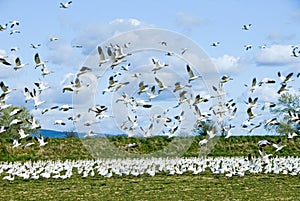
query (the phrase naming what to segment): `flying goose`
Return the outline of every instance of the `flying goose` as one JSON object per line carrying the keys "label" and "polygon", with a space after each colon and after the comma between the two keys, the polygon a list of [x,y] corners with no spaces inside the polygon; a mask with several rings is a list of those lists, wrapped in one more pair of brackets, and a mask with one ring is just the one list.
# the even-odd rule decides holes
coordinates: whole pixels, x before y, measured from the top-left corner
{"label": "flying goose", "polygon": [[188,81],[189,83],[194,80],[198,78],[199,78],[203,77],[200,75],[196,75],[198,76],[194,75],[194,74],[190,66],[187,64],[186,67],[186,69],[189,75],[189,80]]}
{"label": "flying goose", "polygon": [[99,45],[97,48],[100,59],[99,66],[100,66],[105,63],[109,61],[109,59],[106,59],[103,51],[101,47]]}
{"label": "flying goose", "polygon": [[25,66],[29,64],[28,63],[22,64],[19,57],[18,56],[15,60],[15,64],[17,65],[13,68],[16,72],[19,68],[20,69]]}
{"label": "flying goose", "polygon": [[215,47],[219,46],[220,42],[214,42],[210,45],[214,47]]}
{"label": "flying goose", "polygon": [[0,58],[0,63],[4,64],[5,65],[9,66],[12,64],[8,62],[5,58],[1,57]]}
{"label": "flying goose", "polygon": [[156,77],[155,76],[155,81],[156,81],[159,87],[158,91],[158,95],[159,94],[164,90],[168,88],[167,86],[163,86],[165,85],[161,82],[163,81],[161,81]]}
{"label": "flying goose", "polygon": [[11,23],[10,29],[11,28],[13,28],[16,24],[16,26],[20,24],[21,23],[17,20],[12,20],[14,21],[9,21],[9,23]]}
{"label": "flying goose", "polygon": [[73,1],[69,1],[64,3],[61,2],[60,4],[60,8],[68,8],[69,6],[72,2]]}
{"label": "flying goose", "polygon": [[252,25],[253,24],[247,24],[249,25],[244,24],[242,28],[244,30],[249,30]]}

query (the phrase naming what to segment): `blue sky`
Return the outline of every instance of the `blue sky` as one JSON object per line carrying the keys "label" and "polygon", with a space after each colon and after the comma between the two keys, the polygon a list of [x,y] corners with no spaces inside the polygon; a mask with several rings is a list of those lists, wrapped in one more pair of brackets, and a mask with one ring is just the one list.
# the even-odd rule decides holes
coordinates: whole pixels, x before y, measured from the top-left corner
{"label": "blue sky", "polygon": [[[7,1],[0,0],[1,12],[0,24],[3,25],[13,20],[20,20],[20,25],[13,28],[21,31],[10,35],[10,28],[0,32],[0,56],[8,56],[7,60],[14,64],[14,58],[19,57],[23,63],[30,64],[16,72],[11,68],[0,64],[0,80],[12,88],[18,88],[7,101],[17,105],[25,105],[41,123],[43,128],[66,131],[74,126],[71,121],[65,126],[52,125],[55,119],[65,119],[73,113],[64,113],[53,111],[47,115],[41,115],[41,109],[55,105],[72,104],[72,93],[61,93],[62,82],[68,75],[76,73],[85,62],[87,57],[99,44],[117,34],[135,29],[151,27],[160,28],[183,34],[195,42],[211,59],[216,66],[220,76],[225,74],[230,76],[234,79],[225,85],[227,99],[233,98],[238,104],[238,118],[232,122],[237,126],[231,131],[235,134],[247,133],[238,126],[247,118],[245,103],[249,96],[253,97],[260,96],[261,105],[264,101],[275,101],[279,97],[276,93],[279,87],[278,83],[260,89],[251,94],[244,84],[250,84],[254,76],[259,80],[265,77],[273,78],[279,82],[277,75],[278,70],[286,75],[291,72],[298,73],[300,68],[300,58],[291,57],[291,45],[299,45],[300,38],[298,28],[300,24],[300,5],[297,0],[278,1],[240,1],[236,0],[222,1],[190,1],[186,2],[162,1],[79,1],[74,0],[66,10],[59,7],[61,1],[45,1],[41,2],[36,0],[22,1],[13,0]],[[25,103],[23,94],[24,86],[34,89],[33,83],[41,79],[52,87],[41,95],[41,99],[48,101],[37,110],[33,108],[32,103]],[[42,78],[40,74],[40,69],[34,69],[33,55],[38,52],[42,60],[48,60],[47,66],[55,73]],[[299,78],[291,83],[294,92],[299,94]],[[243,24],[253,24],[248,31],[242,30]],[[37,49],[30,48],[31,43],[42,45]],[[252,48],[246,52],[244,46],[251,43]],[[218,47],[211,47],[212,42],[221,42]],[[50,42],[50,37],[59,37],[57,41]],[[11,47],[18,47],[19,51],[11,52]],[[267,132],[262,129],[257,129],[256,134]],[[265,116],[258,119],[256,123],[270,117]],[[267,48],[262,50],[258,47],[265,44]],[[73,48],[72,45],[82,45],[82,48]],[[106,132],[114,132],[112,128],[108,127]],[[72,76],[64,82],[68,83]]]}

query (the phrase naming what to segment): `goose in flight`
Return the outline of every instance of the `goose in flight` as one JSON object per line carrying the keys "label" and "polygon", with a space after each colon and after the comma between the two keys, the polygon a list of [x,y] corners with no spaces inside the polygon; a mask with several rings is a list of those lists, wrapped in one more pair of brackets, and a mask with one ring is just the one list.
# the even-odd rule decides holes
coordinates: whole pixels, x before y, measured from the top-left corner
{"label": "goose in flight", "polygon": [[12,93],[10,92],[17,90],[15,88],[13,89],[8,89],[10,88],[6,85],[5,85],[3,81],[0,82],[0,87],[2,90],[4,95],[6,95],[10,93]]}
{"label": "goose in flight", "polygon": [[139,84],[139,89],[138,94],[140,95],[145,92],[149,89],[149,86],[144,84],[144,81],[141,81]]}
{"label": "goose in flight", "polygon": [[[256,89],[257,89],[259,85],[257,85],[257,81],[255,77],[252,79],[251,87],[250,88],[251,93],[252,92]],[[247,83],[246,85],[245,83],[244,86],[248,87]]]}
{"label": "goose in flight", "polygon": [[244,24],[242,28],[244,30],[249,30],[252,25],[253,24],[247,24],[249,25]]}
{"label": "goose in flight", "polygon": [[25,66],[30,64],[27,63],[23,64],[25,63],[22,64],[19,57],[18,56],[15,60],[15,64],[17,65],[13,68],[16,72],[19,68],[20,69]]}
{"label": "goose in flight", "polygon": [[247,110],[248,120],[250,120],[258,116],[260,116],[260,114],[255,114],[252,112],[252,108],[248,108]]}
{"label": "goose in flight", "polygon": [[68,8],[69,6],[72,2],[73,1],[69,1],[64,3],[61,2],[60,4],[60,8]]}
{"label": "goose in flight", "polygon": [[219,46],[220,42],[214,42],[210,45],[214,47],[215,47]]}
{"label": "goose in flight", "polygon": [[42,45],[40,44],[38,44],[34,45],[36,44],[31,44],[31,48],[36,49]]}
{"label": "goose in flight", "polygon": [[39,97],[39,94],[35,91],[37,90],[33,89],[33,93],[31,93],[32,98],[34,101],[34,107],[36,110],[38,106],[46,102],[47,101],[41,101]]}
{"label": "goose in flight", "polygon": [[293,81],[292,76],[293,76],[293,72],[289,73],[287,76],[282,75],[281,71],[280,73],[279,71],[277,74],[280,80],[282,81],[281,84],[286,84],[288,82]]}
{"label": "goose in flight", "polygon": [[159,87],[158,94],[159,94],[164,90],[168,88],[169,87],[165,86],[164,85],[161,80],[160,80],[156,77],[155,76],[155,81],[156,81]]}
{"label": "goose in flight", "polygon": [[36,53],[34,57],[35,65],[36,63],[35,69],[40,66],[44,65],[45,63],[46,62],[42,62],[40,58],[38,53]]}
{"label": "goose in flight", "polygon": [[285,91],[288,91],[289,88],[291,88],[291,86],[287,86],[287,84],[285,83],[283,84],[281,84],[281,86],[277,92],[279,94]]}
{"label": "goose in flight", "polygon": [[57,37],[52,37],[48,40],[50,40],[50,42],[55,41],[60,39]]}
{"label": "goose in flight", "polygon": [[269,78],[265,77],[267,78],[263,78],[258,84],[258,86],[262,86],[264,84],[273,84],[277,82],[273,79]]}
{"label": "goose in flight", "polygon": [[38,137],[35,137],[35,140],[37,140],[39,144],[39,147],[46,146],[44,145],[48,144],[48,138],[43,139],[45,138],[42,136]]}
{"label": "goose in flight", "polygon": [[9,21],[10,24],[11,22],[10,28],[14,28],[12,27],[17,26],[21,23],[17,20],[12,20],[14,21]]}
{"label": "goose in flight", "polygon": [[23,139],[29,136],[29,134],[25,134],[25,132],[22,128],[18,130],[18,134],[20,135],[19,139]]}
{"label": "goose in flight", "polygon": [[173,91],[175,94],[176,91],[180,91],[185,88],[187,87],[191,88],[189,87],[193,87],[190,85],[181,85],[180,82],[176,82],[175,85],[175,87]]}
{"label": "goose in flight", "polygon": [[17,47],[12,47],[10,50],[11,52],[18,51],[20,49]]}
{"label": "goose in flight", "polygon": [[152,58],[152,63],[153,61],[154,66],[152,70],[154,73],[155,74],[158,72],[156,71],[163,69],[165,67],[170,66],[168,64],[162,63],[158,60],[154,58]]}
{"label": "goose in flight", "polygon": [[9,66],[12,64],[8,62],[5,58],[1,57],[0,58],[0,63],[4,64],[5,65]]}
{"label": "goose in flight", "polygon": [[109,61],[109,59],[106,59],[103,51],[101,47],[99,45],[97,48],[100,59],[99,66],[100,66],[105,63]]}
{"label": "goose in flight", "polygon": [[17,33],[21,33],[20,30],[11,30],[10,33],[10,35]]}
{"label": "goose in flight", "polygon": [[35,82],[34,85],[36,85],[38,88],[39,93],[40,93],[45,90],[51,88],[50,86],[45,85],[45,83],[41,81],[39,82]]}
{"label": "goose in flight", "polygon": [[9,116],[13,116],[21,113],[23,110],[22,108],[16,108],[10,112],[9,115]]}
{"label": "goose in flight", "polygon": [[41,126],[34,117],[31,119],[27,119],[26,117],[26,121],[30,124],[30,129],[34,130],[37,129],[41,128]]}
{"label": "goose in flight", "polygon": [[45,65],[47,64],[43,64],[42,67],[41,72],[42,70],[42,76],[45,77],[47,75],[54,73],[54,71],[49,70],[49,68]]}
{"label": "goose in flight", "polygon": [[252,45],[248,44],[243,46],[245,47],[245,50],[248,50],[252,48]]}
{"label": "goose in flight", "polygon": [[150,100],[155,98],[159,95],[157,94],[155,94],[155,86],[152,86],[150,90],[150,93],[146,92],[149,97]]}
{"label": "goose in flight", "polygon": [[199,75],[194,75],[194,74],[190,66],[187,64],[186,67],[186,69],[189,75],[189,79],[188,82],[190,83],[192,81],[198,79],[196,78],[200,78],[203,76]]}
{"label": "goose in flight", "polygon": [[59,106],[54,106],[52,107],[43,109],[41,113],[43,114],[49,111],[59,108]]}
{"label": "goose in flight", "polygon": [[208,140],[206,139],[202,139],[204,140],[200,140],[198,144],[198,145],[202,147],[202,146],[206,146],[208,142]]}
{"label": "goose in flight", "polygon": [[66,125],[66,123],[62,120],[55,120],[54,123],[54,125]]}
{"label": "goose in flight", "polygon": [[0,31],[3,31],[7,29],[8,24],[7,23],[3,25],[0,25]]}

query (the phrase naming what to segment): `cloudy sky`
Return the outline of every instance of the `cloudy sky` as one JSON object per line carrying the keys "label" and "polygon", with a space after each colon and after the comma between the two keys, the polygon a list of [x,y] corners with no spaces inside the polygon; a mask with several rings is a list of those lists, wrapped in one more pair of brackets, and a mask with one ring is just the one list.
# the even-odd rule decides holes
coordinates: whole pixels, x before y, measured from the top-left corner
{"label": "cloudy sky", "polygon": [[[56,110],[41,115],[41,110],[55,105],[72,104],[74,98],[73,94],[68,92],[62,93],[62,87],[70,83],[80,68],[90,62],[89,60],[99,44],[103,44],[112,37],[125,32],[146,28],[158,28],[171,31],[184,36],[192,41],[209,57],[218,73],[216,79],[225,74],[231,76],[233,80],[225,84],[226,100],[234,99],[238,106],[237,118],[231,122],[237,127],[231,130],[234,135],[244,134],[248,132],[240,128],[240,124],[247,118],[245,101],[250,97],[259,97],[260,107],[267,101],[276,101],[279,95],[275,92],[281,87],[277,72],[281,72],[284,76],[294,71],[294,80],[291,84],[291,91],[299,94],[300,82],[295,76],[300,70],[300,59],[292,56],[292,46],[299,45],[300,37],[298,28],[300,24],[300,4],[297,0],[278,1],[240,1],[236,0],[220,1],[191,1],[187,2],[163,1],[159,2],[130,0],[126,1],[73,1],[67,9],[60,8],[60,1],[46,1],[42,3],[36,0],[22,1],[13,0],[7,1],[0,1],[1,11],[0,25],[4,26],[7,22],[8,28],[0,32],[0,56],[5,58],[13,65],[9,67],[0,63],[0,80],[11,88],[17,88],[6,102],[18,105],[25,105],[40,122],[43,128],[65,131],[74,128],[73,122],[67,120],[74,112],[63,112]],[[25,104],[23,92],[25,86],[31,90],[35,87],[33,83],[40,80],[48,84],[51,88],[43,92],[40,98],[47,101],[35,110],[31,101]],[[250,85],[254,76],[259,81],[266,77],[277,80],[275,84],[262,87],[251,93],[244,84]],[[43,77],[39,68],[35,70],[34,56],[38,52],[41,58],[54,73]],[[137,54],[128,61],[151,66],[151,57],[157,54],[150,51],[146,56]],[[163,62],[169,63],[177,69],[178,74],[185,73],[185,63],[172,58],[165,58]],[[101,92],[107,86],[109,74],[100,79],[98,87],[94,93]],[[24,63],[29,63],[25,67],[17,71],[13,71],[14,61],[17,56]],[[110,123],[106,122],[103,127],[104,132],[112,133],[117,132]],[[172,99],[172,95],[166,93],[158,100],[166,104]],[[263,113],[255,123],[261,122],[271,117],[258,109],[257,113]],[[55,119],[61,119],[67,122],[67,126],[53,125]],[[161,79],[178,81],[174,75],[168,77],[162,74]],[[205,81],[197,83],[196,91],[207,93],[200,87]],[[10,23],[14,20],[18,20],[20,24],[10,28]],[[262,129],[257,129],[253,134],[263,134],[267,132]],[[244,24],[252,24],[249,30],[242,30]],[[176,40],[171,37],[162,39],[170,43]],[[104,104],[112,96],[104,96],[105,101],[95,103]],[[42,44],[38,49],[31,48],[31,44]],[[155,37],[150,35],[147,40],[154,43]],[[204,75],[207,70],[201,67],[199,71]],[[124,43],[135,41],[130,36]],[[211,46],[215,41],[221,43],[216,47]],[[245,45],[252,45],[251,49],[245,50]],[[18,30],[21,32],[10,34],[11,30]],[[50,37],[58,37],[56,41],[50,41]],[[159,36],[156,42],[155,46],[159,46]],[[10,50],[17,47],[17,51]],[[76,48],[77,44],[82,48]],[[206,90],[208,94],[211,89]]]}

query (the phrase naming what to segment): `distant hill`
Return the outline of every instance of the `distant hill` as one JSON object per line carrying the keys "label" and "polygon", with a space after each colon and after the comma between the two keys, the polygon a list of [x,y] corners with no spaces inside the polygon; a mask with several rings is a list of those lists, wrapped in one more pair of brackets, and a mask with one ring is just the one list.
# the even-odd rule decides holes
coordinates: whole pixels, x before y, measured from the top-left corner
{"label": "distant hill", "polygon": [[41,128],[40,132],[44,137],[53,138],[65,138],[66,136],[65,137],[65,132],[52,130],[42,129]]}

